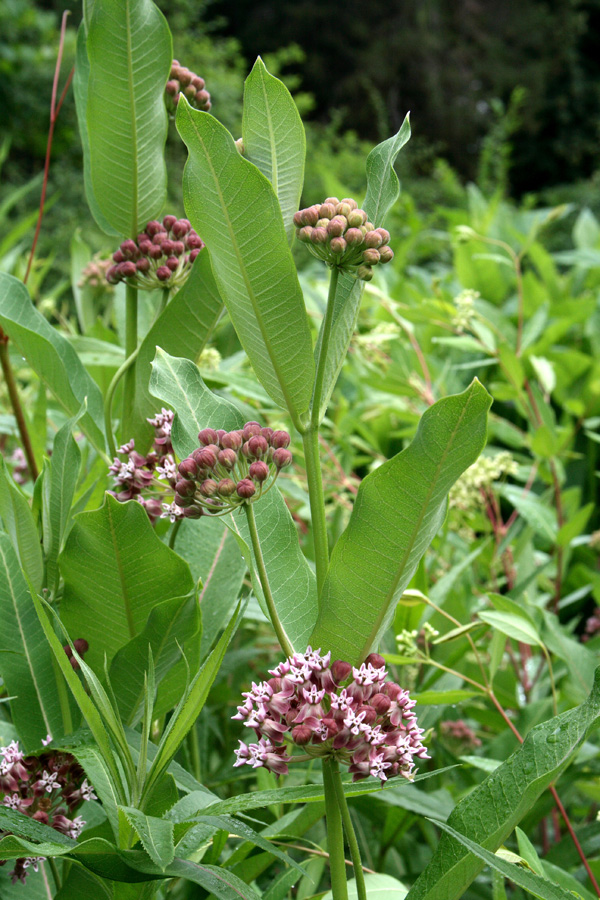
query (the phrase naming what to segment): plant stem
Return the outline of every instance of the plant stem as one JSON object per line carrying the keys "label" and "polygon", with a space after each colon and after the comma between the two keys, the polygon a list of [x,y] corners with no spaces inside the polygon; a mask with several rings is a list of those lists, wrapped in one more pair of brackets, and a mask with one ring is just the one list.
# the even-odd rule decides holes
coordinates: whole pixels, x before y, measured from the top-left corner
{"label": "plant stem", "polygon": [[329,551],[323,487],[322,479],[318,428],[313,429],[312,425],[303,435],[303,443],[310,501],[317,583],[317,590],[320,595],[329,563]]}
{"label": "plant stem", "polygon": [[246,502],[243,507],[246,514],[257,571],[272,625],[282,648],[286,656],[292,656],[295,651],[280,621],[274,602],[267,574],[259,538],[252,504]]}
{"label": "plant stem", "polygon": [[47,860],[49,864],[55,884],[56,891],[60,890],[61,884],[61,879],[60,875],[56,861],[52,857],[48,857]]}
{"label": "plant stem", "polygon": [[321,421],[320,408],[322,400],[323,387],[328,348],[332,327],[335,298],[339,276],[339,267],[334,267],[331,273],[326,310],[321,331],[322,337],[311,406],[311,425],[314,430],[318,429]]}
{"label": "plant stem", "polygon": [[[126,310],[125,333],[125,352],[128,359],[138,350],[137,338],[138,292],[137,287],[126,284]],[[123,395],[123,412],[121,426],[127,421],[128,414],[133,407],[135,391],[135,370],[130,364],[125,373],[125,379]]]}
{"label": "plant stem", "polygon": [[137,357],[140,347],[136,347],[132,354],[126,358],[113,377],[108,387],[104,405],[104,416],[106,433],[110,456],[114,458],[117,452],[116,443],[114,439],[112,420],[112,409],[114,397],[118,384],[125,373],[131,368]]}
{"label": "plant stem", "polygon": [[332,778],[336,794],[338,806],[340,810],[344,829],[353,864],[358,900],[367,900],[366,888],[362,863],[359,846],[344,792],[338,765],[337,760],[332,760],[331,765]]}
{"label": "plant stem", "polygon": [[34,482],[37,478],[39,473],[35,459],[29,433],[26,422],[9,356],[8,338],[0,328],[0,361],[8,392],[29,469]]}
{"label": "plant stem", "polygon": [[335,783],[335,776],[333,770],[334,761],[323,758],[322,762],[327,828],[327,834],[330,868],[331,886],[333,900],[348,900],[348,893],[345,867],[344,846],[341,811],[338,804]]}
{"label": "plant stem", "polygon": [[174,549],[177,534],[182,522],[182,518],[175,521],[170,533],[168,545],[170,549]]}

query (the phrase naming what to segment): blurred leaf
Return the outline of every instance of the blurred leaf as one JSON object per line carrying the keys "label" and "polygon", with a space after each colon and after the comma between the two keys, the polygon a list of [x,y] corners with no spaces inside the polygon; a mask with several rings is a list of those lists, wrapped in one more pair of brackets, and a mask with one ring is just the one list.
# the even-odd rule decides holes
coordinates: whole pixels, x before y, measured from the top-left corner
{"label": "blurred leaf", "polygon": [[363,206],[370,220],[377,227],[383,225],[386,215],[399,197],[400,189],[399,181],[394,168],[394,163],[400,151],[410,138],[411,134],[409,113],[407,114],[398,133],[391,137],[374,148],[369,155],[366,162],[367,182],[367,190]]}
{"label": "blurred leaf", "polygon": [[480,619],[514,640],[530,645],[542,646],[542,642],[534,627],[527,619],[517,616],[513,613],[493,611],[485,611],[478,613]]}
{"label": "blurred leaf", "polygon": [[299,207],[303,183],[306,141],[302,122],[293,98],[283,83],[267,71],[262,59],[258,57],[245,83],[242,128],[244,154],[270,181],[278,198],[288,242],[292,243],[295,232],[293,216]]}
{"label": "blurred leaf", "polygon": [[151,0],[95,0],[87,34],[87,50],[89,65],[87,104],[87,125],[91,181],[97,206],[110,225],[121,235],[134,238],[147,222],[159,215],[166,198],[166,171],[164,152],[168,121],[164,98],[165,86],[172,63],[172,41],[166,19]]}
{"label": "blurred leaf", "polygon": [[349,524],[334,549],[322,593],[319,617],[311,642],[312,646],[326,647],[333,655],[357,664],[374,648],[389,623],[397,601],[407,587],[420,559],[441,525],[446,513],[447,494],[455,480],[474,462],[484,446],[488,410],[492,399],[476,380],[464,393],[440,400],[424,413],[416,435],[409,447],[370,474],[361,483]]}
{"label": "blurred leaf", "polygon": [[190,153],[184,174],[184,195],[186,211],[193,225],[207,243],[215,278],[241,342],[259,379],[274,401],[289,410],[297,425],[308,410],[314,378],[312,345],[303,298],[290,250],[288,246],[278,201],[269,182],[256,167],[241,157],[230,134],[210,114],[194,111],[183,97],[177,108],[177,127]]}
{"label": "blurred leaf", "polygon": [[190,593],[194,586],[187,564],[158,538],[144,509],[136,502],[121,503],[107,493],[102,509],[78,514],[59,561],[65,584],[64,596],[61,602],[61,620],[73,639],[83,637],[90,643],[85,660],[97,673],[102,674],[105,656],[109,665],[119,649],[143,631],[153,608],[168,599]]}
{"label": "blurred leaf", "polygon": [[20,564],[36,590],[41,590],[44,574],[44,569],[40,539],[37,527],[28,502],[15,483],[5,464],[3,456],[0,454],[0,516],[4,529],[10,538],[13,548],[18,555]]}
{"label": "blurred leaf", "polygon": [[[408,890],[402,883],[392,876],[384,874],[371,874],[367,873],[364,877],[364,881],[368,900],[403,900],[407,896]],[[358,894],[355,880],[351,878],[348,882],[348,900],[356,900]],[[331,890],[323,896],[322,900],[332,900],[333,896]]]}

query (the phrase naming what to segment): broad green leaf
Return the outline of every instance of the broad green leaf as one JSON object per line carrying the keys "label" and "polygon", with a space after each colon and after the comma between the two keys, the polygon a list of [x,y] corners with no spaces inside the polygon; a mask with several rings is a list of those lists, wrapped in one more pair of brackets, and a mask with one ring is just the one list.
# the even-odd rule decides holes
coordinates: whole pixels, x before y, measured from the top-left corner
{"label": "broad green leaf", "polygon": [[10,832],[17,836],[37,842],[53,843],[68,848],[75,846],[75,841],[69,837],[19,811],[0,806],[0,830]]}
{"label": "broad green leaf", "polygon": [[55,896],[55,900],[80,900],[85,897],[85,900],[115,900],[113,889],[113,883],[106,881],[82,866],[71,866],[69,873],[65,877],[58,892]]}
{"label": "broad green leaf", "polygon": [[[281,493],[275,485],[259,502],[254,504],[255,517],[263,556],[276,609],[284,630],[293,646],[299,650],[304,650],[308,644],[317,618],[318,605],[315,575],[302,552],[298,540],[296,528]],[[258,576],[245,513],[241,511],[225,518],[225,523],[238,537],[242,551],[252,575],[253,588],[266,615],[267,610]]]}
{"label": "broad green leaf", "polygon": [[[368,900],[404,900],[409,890],[397,879],[389,875],[379,874],[366,874],[364,877],[365,886]],[[355,879],[348,880],[348,900],[355,900],[358,896]],[[323,896],[322,900],[332,900],[333,896],[330,890]]]}
{"label": "broad green leaf", "polygon": [[540,900],[573,900],[573,894],[539,875],[521,866],[509,861],[479,845],[445,823],[436,822],[436,824],[460,843],[479,859],[508,878],[532,895]]}
{"label": "broad green leaf", "polygon": [[200,583],[199,601],[202,621],[201,656],[205,658],[220,630],[227,624],[237,600],[246,570],[246,566],[234,536],[226,527],[222,520],[206,517],[200,524],[184,519],[178,532],[175,549],[188,563],[195,581]]}
{"label": "broad green leaf", "polygon": [[231,430],[239,427],[244,420],[237,408],[227,400],[212,393],[205,385],[197,367],[191,360],[171,357],[158,346],[152,366],[152,373],[150,383],[150,393],[173,408],[176,414],[173,426],[173,439],[176,452],[182,459],[199,446],[197,435],[199,431],[207,427],[220,428]]}
{"label": "broad green leaf", "polygon": [[[73,91],[83,154],[83,170],[86,199],[93,217],[100,228],[107,234],[116,236],[120,233],[112,227],[101,211],[97,202],[92,185],[90,167],[90,148],[87,125],[88,82],[90,69],[86,45],[87,37],[85,26],[82,21],[77,36],[75,71],[73,81]],[[83,321],[80,315],[80,320],[83,328]],[[86,316],[84,321],[88,321]]]}
{"label": "broad green leaf", "polygon": [[487,414],[492,399],[476,379],[464,393],[440,400],[424,413],[413,441],[406,449],[370,474],[361,483],[349,524],[334,549],[320,600],[319,619],[310,643],[354,664],[365,657],[376,644],[393,616],[395,604],[407,587],[420,559],[440,527],[445,516],[448,491],[465,469],[474,462],[485,444]]}
{"label": "broad green leaf", "polygon": [[230,641],[241,619],[241,605],[237,609],[220,639],[200,671],[196,674],[171,717],[164,730],[148,775],[146,786],[146,795],[151,785],[155,784],[167,769],[188,732],[192,728],[206,701],[210,689],[219,669]]}
{"label": "broad green leaf", "polygon": [[156,413],[156,402],[149,393],[148,387],[151,375],[151,366],[158,347],[169,353],[195,361],[210,338],[223,309],[223,302],[214,280],[208,254],[201,253],[195,261],[188,279],[184,286],[175,294],[142,341],[136,362],[135,420],[126,432],[134,438],[137,446],[143,450],[152,440],[153,430],[145,420],[152,416]]}
{"label": "broad green leaf", "polygon": [[303,125],[295,103],[289,91],[281,81],[269,73],[259,56],[245,83],[242,126],[244,154],[269,180],[278,198],[288,241],[291,245],[295,231],[292,217],[299,207],[303,183],[306,143]]}
{"label": "broad green leaf", "polygon": [[81,452],[72,434],[72,430],[85,412],[85,404],[77,415],[62,426],[55,436],[49,470],[44,481],[44,487],[47,498],[42,511],[44,546],[46,558],[46,585],[53,595],[57,589],[59,581],[58,557],[63,545],[65,533],[71,516],[71,508],[79,475]]}
{"label": "broad green leaf", "polygon": [[166,198],[166,169],[163,152],[167,134],[168,120],[164,99],[165,86],[172,62],[172,40],[166,20],[152,0],[95,0],[87,35],[89,70],[87,102],[87,124],[91,183],[98,209],[120,235],[132,237],[160,213]]}
{"label": "broad green leaf", "polygon": [[[254,507],[258,531],[274,601],[283,625],[292,644],[305,648],[316,617],[316,584],[314,575],[300,548],[294,523],[278,489],[274,486]],[[241,427],[245,421],[242,414],[229,402],[211,392],[204,383],[197,368],[191,361],[174,358],[158,349],[154,363],[150,389],[155,396],[172,406],[176,414],[172,434],[175,451],[182,459],[199,446],[197,438],[198,432],[207,426],[229,430]],[[241,541],[240,546],[249,565],[253,557],[249,549],[249,539],[244,513],[225,518],[225,524],[232,529]],[[257,594],[262,597],[259,585],[255,578]]]}
{"label": "broad green leaf", "polygon": [[[200,624],[200,617],[195,592],[181,597],[171,598],[158,603],[152,608],[142,631],[117,651],[110,666],[110,680],[123,721],[132,726],[138,724],[142,717],[145,692],[144,676],[148,667],[148,653],[150,648],[154,660],[156,683],[160,681],[181,658],[181,649],[187,640],[197,634]],[[185,675],[181,690],[185,688]]]}
{"label": "broad green leaf", "polygon": [[[207,892],[220,900],[259,900],[260,895],[251,887],[234,874],[223,867],[193,862],[189,860],[175,859],[164,872],[163,876],[183,879],[202,886]],[[147,865],[139,854],[136,859],[136,865],[141,872],[149,871],[156,872],[151,866]],[[122,854],[133,863],[134,859],[132,853]]]}
{"label": "broad green leaf", "polygon": [[38,749],[47,734],[57,735],[62,733],[63,724],[57,692],[51,651],[46,641],[26,580],[22,573],[16,553],[9,538],[0,533],[0,651],[0,671],[8,696],[16,698],[10,701],[12,720],[17,728],[19,737],[26,749]]}
{"label": "broad green leaf", "polygon": [[240,155],[229,132],[210,114],[192,110],[183,97],[177,108],[177,127],[190,152],[184,174],[184,201],[188,217],[207,245],[216,281],[239,337],[259,379],[274,401],[289,410],[297,425],[308,411],[314,376],[312,345],[303,298],[286,235],[277,198],[270,183],[254,165]]}
{"label": "broad green leaf", "polygon": [[192,591],[193,583],[187,564],[158,538],[143,508],[136,502],[121,503],[107,493],[102,509],[78,514],[58,563],[66,586],[61,604],[61,620],[73,639],[84,638],[90,643],[85,660],[98,673],[102,673],[105,656],[109,665],[119,649],[143,631],[152,610],[157,604]]}
{"label": "broad green leaf", "polygon": [[105,445],[103,415],[103,399],[99,389],[83,367],[75,351],[67,340],[33,306],[26,288],[17,278],[0,272],[0,324],[39,377],[47,386],[61,406],[72,416],[76,416],[87,397],[87,411],[81,419],[80,427],[96,448],[104,453]]}
{"label": "broad green leaf", "polygon": [[164,870],[173,861],[175,852],[174,839],[174,822],[152,816],[148,816],[139,810],[129,807],[119,807],[139,837],[144,848],[155,864]]}
{"label": "broad green leaf", "polygon": [[367,190],[363,206],[370,220],[378,227],[383,225],[387,213],[399,197],[400,189],[399,181],[394,168],[394,164],[399,152],[410,138],[411,132],[409,114],[407,114],[399,131],[394,135],[374,148],[370,153],[366,161],[367,181]]}
{"label": "broad green leaf", "polygon": [[[570,763],[592,727],[600,718],[600,670],[598,668],[593,689],[589,697],[582,705],[534,727],[528,734],[524,742],[514,753],[458,804],[448,821],[448,825],[465,838],[478,844],[493,854],[504,842],[544,790],[557,779]],[[483,866],[481,859],[465,848],[453,837],[443,835],[431,861],[410,890],[408,900],[459,900]]]}
{"label": "broad green leaf", "polygon": [[541,646],[541,640],[532,624],[526,618],[517,616],[513,613],[493,611],[483,611],[477,614],[480,619],[514,640],[530,645],[534,645]]}
{"label": "broad green leaf", "polygon": [[27,500],[15,483],[4,462],[4,458],[0,455],[0,517],[4,529],[10,537],[14,549],[18,555],[20,564],[27,574],[35,589],[40,590],[42,586],[44,570],[41,546],[37,526]]}

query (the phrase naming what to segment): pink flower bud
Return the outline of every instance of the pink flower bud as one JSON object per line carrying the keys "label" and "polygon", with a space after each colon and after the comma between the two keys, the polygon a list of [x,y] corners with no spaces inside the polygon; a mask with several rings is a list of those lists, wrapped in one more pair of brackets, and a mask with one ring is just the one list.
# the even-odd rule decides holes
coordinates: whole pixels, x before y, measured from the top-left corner
{"label": "pink flower bud", "polygon": [[194,503],[194,498],[191,496],[184,496],[176,493],[174,499],[175,504],[183,509],[184,508],[192,506]]}
{"label": "pink flower bud", "polygon": [[357,271],[357,277],[362,280],[367,281],[371,281],[373,277],[373,273],[371,267],[365,265],[361,265]]}
{"label": "pink flower bud", "polygon": [[331,666],[331,673],[336,682],[340,683],[346,680],[351,673],[353,667],[348,663],[341,660],[336,660]]}
{"label": "pink flower bud", "polygon": [[188,234],[191,229],[191,225],[188,219],[178,219],[173,225],[171,230],[174,236],[178,238],[181,238]]}
{"label": "pink flower bud", "polygon": [[147,258],[143,257],[137,260],[136,265],[137,270],[143,273],[147,272],[150,268],[150,262]]}
{"label": "pink flower bud", "polygon": [[203,445],[206,446],[210,444],[216,444],[218,441],[218,437],[217,433],[214,429],[210,428],[206,428],[199,432],[198,437],[199,442]]}
{"label": "pink flower bud", "polygon": [[196,461],[192,458],[188,457],[181,462],[178,467],[178,471],[181,477],[186,479],[193,478],[198,474],[198,466]]}
{"label": "pink flower bud", "polygon": [[385,660],[382,656],[378,654],[373,652],[366,657],[365,662],[368,665],[370,665],[377,669],[385,668],[386,664]]}
{"label": "pink flower bud", "polygon": [[330,243],[330,248],[331,252],[337,255],[341,256],[347,249],[347,244],[343,237],[333,237]]}
{"label": "pink flower bud", "polygon": [[195,260],[200,252],[200,249],[195,249],[190,252],[189,257],[189,261],[191,265]]}
{"label": "pink flower bud", "polygon": [[311,729],[308,725],[300,724],[293,728],[291,733],[292,739],[299,747],[309,743],[313,734]]}
{"label": "pink flower bud", "polygon": [[363,251],[363,258],[365,265],[370,266],[376,265],[379,261],[380,257],[379,250],[372,248]]}
{"label": "pink flower bud", "polygon": [[363,723],[367,724],[372,724],[377,717],[377,713],[375,709],[370,705],[363,705],[358,708],[358,713],[364,713]]}
{"label": "pink flower bud", "polygon": [[161,241],[160,245],[162,249],[164,255],[168,256],[172,255],[173,251],[173,241],[168,238],[164,239],[166,240]]}
{"label": "pink flower bud", "polygon": [[172,251],[174,255],[179,256],[183,254],[185,250],[185,244],[181,241],[172,241]]}
{"label": "pink flower bud", "polygon": [[338,198],[336,197],[329,197],[325,199],[324,203],[333,205],[335,207],[340,202]]}
{"label": "pink flower bud", "polygon": [[388,244],[390,240],[390,233],[385,229],[380,227],[374,230],[380,235],[382,240],[382,244]]}
{"label": "pink flower bud", "polygon": [[348,245],[353,246],[357,246],[363,243],[363,236],[362,232],[360,228],[354,227],[350,227],[346,232],[344,236],[346,241]]}
{"label": "pink flower bud", "polygon": [[297,236],[300,241],[307,243],[311,241],[313,229],[311,226],[304,226],[297,232]]}
{"label": "pink flower bud", "polygon": [[294,225],[298,228],[302,228],[303,224],[303,216],[304,210],[300,210],[294,214],[293,219]]}
{"label": "pink flower bud", "polygon": [[358,206],[357,202],[352,198],[343,198],[340,200],[340,204],[345,204],[349,206],[351,211],[355,210],[359,207]]}
{"label": "pink flower bud", "polygon": [[381,246],[383,242],[380,233],[376,231],[370,231],[365,234],[364,239],[365,246],[368,248],[373,248],[377,249]]}
{"label": "pink flower bud", "polygon": [[328,234],[326,228],[320,226],[314,228],[311,233],[310,238],[311,243],[316,244],[323,244],[327,243],[328,239]]}
{"label": "pink flower bud", "polygon": [[202,240],[196,232],[192,232],[187,236],[186,240],[186,244],[188,249],[201,249],[204,245]]}
{"label": "pink flower bud", "polygon": [[242,433],[243,439],[248,442],[252,436],[259,435],[261,431],[261,427],[259,423],[255,421],[248,421],[244,426]]}
{"label": "pink flower bud", "polygon": [[243,441],[241,434],[237,431],[233,431],[225,434],[221,439],[222,448],[237,450],[241,448]]}
{"label": "pink flower bud", "polygon": [[332,218],[327,226],[327,231],[330,237],[338,237],[344,234],[348,224],[345,217],[336,215],[334,218]]}
{"label": "pink flower bud", "polygon": [[242,479],[237,485],[236,489],[239,496],[243,499],[249,499],[255,494],[256,490],[255,486],[250,479]]}
{"label": "pink flower bud", "polygon": [[272,428],[268,427],[264,427],[262,428],[261,429],[261,434],[267,441],[267,443],[270,443],[274,431]]}
{"label": "pink flower bud", "polygon": [[157,234],[165,231],[164,226],[159,222],[155,220],[151,220],[146,226],[146,233],[152,238]]}
{"label": "pink flower bud", "polygon": [[205,85],[205,82],[203,78],[199,76],[194,76],[192,79],[192,83],[196,89],[200,91],[200,90],[204,89]]}
{"label": "pink flower bud", "polygon": [[218,461],[224,468],[229,469],[233,469],[237,461],[237,455],[235,451],[231,449],[223,449],[218,454]]}
{"label": "pink flower bud", "polygon": [[348,225],[353,228],[359,228],[366,222],[367,218],[366,213],[360,209],[352,210],[347,217]]}
{"label": "pink flower bud", "polygon": [[302,224],[306,226],[315,226],[317,222],[320,217],[319,213],[320,205],[314,205],[310,207],[302,210]]}
{"label": "pink flower bud", "polygon": [[250,477],[262,484],[269,477],[269,466],[264,462],[259,460],[251,464],[249,471]]}
{"label": "pink flower bud", "polygon": [[199,488],[200,493],[204,496],[208,497],[212,497],[217,493],[218,487],[217,482],[212,479],[207,479],[203,481]]}
{"label": "pink flower bud", "polygon": [[117,270],[120,276],[124,278],[130,277],[134,277],[137,272],[136,264],[132,261],[126,261],[118,264]]}
{"label": "pink flower bud", "polygon": [[199,451],[193,451],[198,454],[195,458],[199,465],[210,470],[215,466],[217,459],[217,455],[210,445]]}
{"label": "pink flower bud", "polygon": [[87,652],[89,648],[89,644],[86,639],[81,638],[74,640],[74,648],[78,654],[82,656]]}
{"label": "pink flower bud", "polygon": [[138,254],[138,248],[134,240],[129,239],[122,242],[120,246],[121,251],[125,259],[135,259]]}
{"label": "pink flower bud", "polygon": [[183,87],[187,87],[191,82],[193,74],[188,68],[184,67],[180,67],[178,75],[179,80]]}
{"label": "pink flower bud", "polygon": [[389,246],[385,245],[380,248],[379,252],[380,256],[380,262],[383,264],[390,262],[394,257],[394,252]]}
{"label": "pink flower bud", "polygon": [[168,281],[172,274],[170,269],[165,265],[164,265],[157,268],[156,273],[157,278],[161,281],[164,282]]}
{"label": "pink flower bud", "polygon": [[173,225],[177,220],[176,216],[172,215],[166,215],[163,219],[163,225],[168,232],[170,231]]}
{"label": "pink flower bud", "polygon": [[179,93],[180,89],[180,82],[174,79],[170,79],[166,84],[165,89],[168,94],[172,97],[175,97]]}
{"label": "pink flower bud", "polygon": [[183,510],[184,517],[192,519],[198,519],[205,514],[204,513],[201,507],[191,506]]}
{"label": "pink flower bud", "polygon": [[322,219],[322,218],[331,219],[336,215],[336,203],[335,205],[326,201],[325,203],[321,204],[318,210],[319,218]]}
{"label": "pink flower bud", "polygon": [[341,215],[347,217],[353,211],[353,207],[349,206],[351,205],[346,202],[342,201],[336,206],[336,215]]}
{"label": "pink flower bud", "polygon": [[107,282],[110,284],[115,284],[119,282],[118,267],[117,265],[113,265],[107,270],[106,275]]}
{"label": "pink flower bud", "polygon": [[273,461],[278,470],[290,465],[292,461],[292,455],[290,451],[283,448],[279,448],[274,451],[273,456]]}
{"label": "pink flower bud", "polygon": [[218,482],[218,493],[224,497],[228,497],[232,495],[236,492],[236,483],[231,479],[223,479]]}
{"label": "pink flower bud", "polygon": [[210,103],[210,93],[203,89],[197,91],[195,95],[195,99],[196,103],[200,106],[205,106]]}
{"label": "pink flower bud", "polygon": [[271,443],[274,449],[281,448],[287,448],[289,445],[291,440],[290,436],[288,432],[282,430],[274,431],[271,437]]}
{"label": "pink flower bud", "polygon": [[157,260],[161,258],[163,254],[162,255],[162,250],[160,246],[152,244],[150,244],[146,252],[148,256],[152,259]]}
{"label": "pink flower bud", "polygon": [[252,436],[248,442],[250,454],[255,457],[260,458],[267,454],[268,446],[267,440],[259,433]]}
{"label": "pink flower bud", "polygon": [[181,496],[192,496],[195,494],[196,488],[195,482],[190,480],[185,479],[181,479],[176,482],[175,491]]}
{"label": "pink flower bud", "polygon": [[172,272],[176,271],[179,265],[179,261],[176,256],[171,256],[166,260],[166,265]]}

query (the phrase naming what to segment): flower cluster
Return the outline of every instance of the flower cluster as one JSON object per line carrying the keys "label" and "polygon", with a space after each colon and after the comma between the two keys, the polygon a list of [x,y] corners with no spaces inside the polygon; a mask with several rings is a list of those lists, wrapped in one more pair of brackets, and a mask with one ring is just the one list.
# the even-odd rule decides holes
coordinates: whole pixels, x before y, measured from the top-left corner
{"label": "flower cluster", "polygon": [[291,436],[285,431],[276,431],[251,420],[241,429],[229,432],[207,428],[199,433],[198,438],[201,446],[179,464],[174,506],[183,510],[183,516],[191,518],[198,518],[203,515],[219,515],[233,510],[242,504],[257,500],[271,487],[282,468],[289,466],[292,461],[292,455],[288,448]]}
{"label": "flower cluster", "polygon": [[584,632],[581,637],[581,642],[586,642],[596,635],[600,632],[600,607],[596,607],[592,615],[586,620]]}
{"label": "flower cluster", "polygon": [[517,462],[508,451],[502,451],[492,456],[480,456],[475,463],[468,468],[453,486],[449,496],[449,506],[470,514],[482,508],[482,494],[490,490],[494,482],[508,476],[513,476],[518,473],[519,467]]}
{"label": "flower cluster", "polygon": [[457,720],[446,720],[440,723],[440,731],[443,737],[453,742],[459,743],[465,747],[475,748],[480,747],[482,743],[473,730],[461,719]]}
{"label": "flower cluster", "polygon": [[173,419],[173,412],[163,408],[160,413],[147,420],[155,429],[154,448],[145,456],[135,451],[135,443],[133,439],[119,448],[118,453],[127,457],[126,462],[116,457],[108,470],[115,478],[115,490],[108,492],[122,502],[135,498],[146,510],[151,521],[167,516],[165,509],[171,505],[161,503],[161,495],[165,494],[166,481],[170,488],[174,488],[177,478],[177,470],[171,442],[171,430]]}
{"label": "flower cluster", "polygon": [[329,197],[322,203],[301,210],[294,215],[294,222],[299,240],[307,244],[312,253],[332,267],[339,267],[351,272],[362,280],[369,281],[373,278],[373,267],[380,263],[390,262],[394,255],[389,245],[390,235],[384,228],[377,228],[370,222],[364,210],[358,208],[355,200],[348,198],[340,201],[335,197]]}
{"label": "flower cluster", "polygon": [[114,263],[109,259],[104,259],[96,255],[81,271],[80,278],[77,285],[79,288],[87,287],[95,289],[101,288],[103,290],[112,290],[112,286],[107,283],[107,273]]}
{"label": "flower cluster", "polygon": [[155,220],[148,222],[144,231],[138,235],[136,240],[128,239],[122,242],[119,248],[113,255],[114,264],[106,271],[107,281],[111,284],[116,284],[121,281],[145,290],[179,287],[187,280],[193,263],[204,244],[187,219],[178,219],[173,215],[166,215],[161,222]]}
{"label": "flower cluster", "polygon": [[[80,638],[73,641],[73,646],[78,655],[83,658],[89,647],[87,640]],[[71,664],[72,668],[76,671],[80,669],[79,663],[73,652],[73,648],[69,645],[63,646],[63,648],[67,657]]]}
{"label": "flower cluster", "polygon": [[286,774],[293,757],[287,754],[291,744],[302,748],[309,757],[335,758],[348,766],[355,782],[372,775],[383,782],[398,774],[411,780],[416,758],[429,758],[421,739],[423,733],[412,710],[416,702],[397,684],[388,680],[383,658],[373,652],[359,668],[340,660],[330,663],[330,652],[323,656],[309,646],[305,653],[296,653],[269,672],[272,678],[259,684],[252,683],[252,690],[243,694],[245,700],[234,717],[255,731],[259,742],[248,744],[241,741],[235,765],[263,766],[278,774]]}
{"label": "flower cluster", "polygon": [[466,289],[459,293],[454,299],[455,312],[452,319],[452,324],[457,333],[461,334],[469,328],[475,313],[474,303],[480,297],[480,293],[474,290]]}
{"label": "flower cluster", "polygon": [[[4,794],[2,803],[5,807],[24,813],[40,823],[47,825],[76,840],[86,823],[82,817],[72,815],[82,802],[97,799],[81,767],[72,755],[58,751],[47,751],[38,756],[24,756],[17,741],[12,741],[9,745],[0,748],[0,794]],[[13,884],[20,880],[24,884],[30,867],[37,871],[38,864],[44,857],[24,857],[16,860],[11,876]],[[5,836],[8,832],[0,830],[0,838]],[[48,744],[52,740],[49,736],[43,743]],[[0,861],[0,865],[4,865],[6,861]]]}
{"label": "flower cluster", "polygon": [[205,88],[205,80],[185,67],[181,66],[177,60],[173,60],[165,95],[168,110],[173,116],[182,92],[190,104],[197,109],[208,112],[211,108],[211,100],[209,92]]}
{"label": "flower cluster", "polygon": [[10,460],[13,466],[13,477],[15,482],[21,485],[26,483],[29,478],[29,469],[25,454],[21,447],[17,447],[11,455]]}

